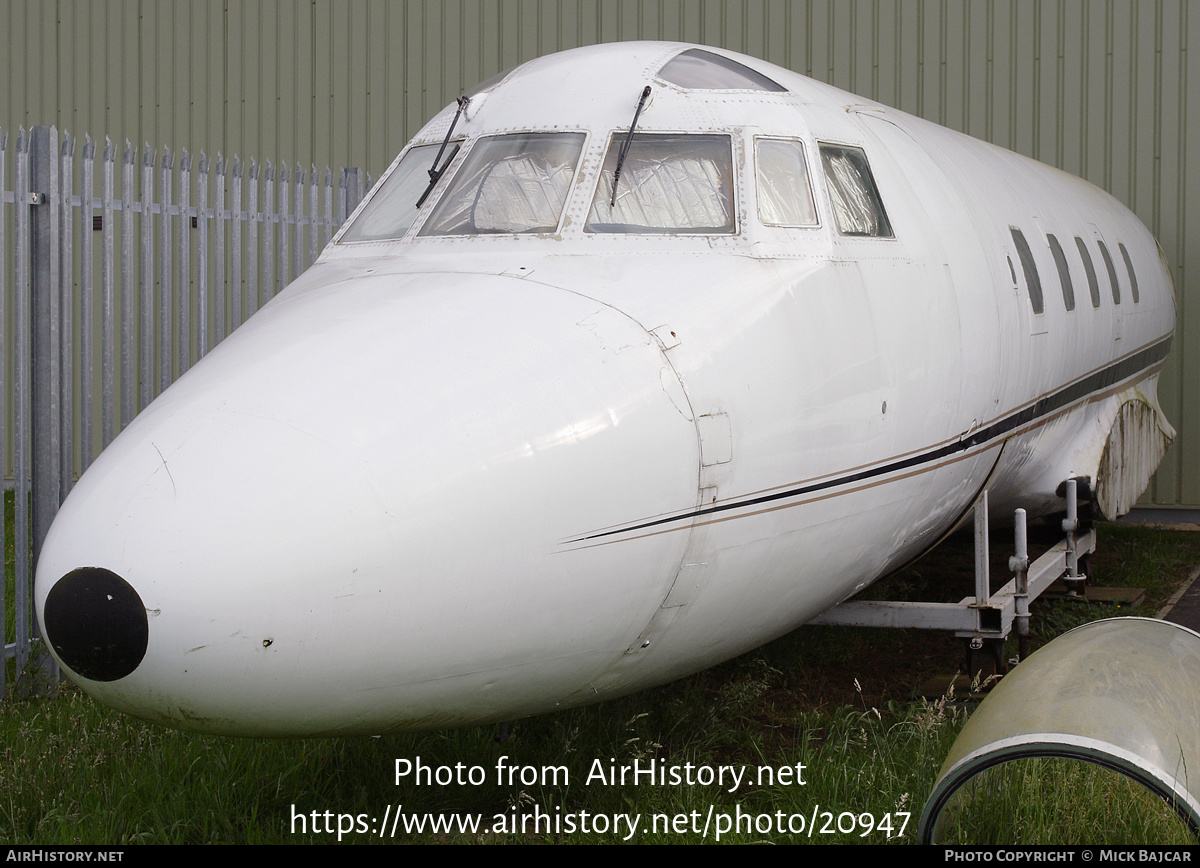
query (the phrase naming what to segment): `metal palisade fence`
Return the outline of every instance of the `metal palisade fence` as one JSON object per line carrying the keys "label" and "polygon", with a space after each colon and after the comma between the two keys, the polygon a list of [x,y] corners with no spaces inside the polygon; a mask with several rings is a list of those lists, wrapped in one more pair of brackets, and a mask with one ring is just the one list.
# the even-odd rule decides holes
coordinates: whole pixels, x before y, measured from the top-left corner
{"label": "metal palisade fence", "polygon": [[357,169],[325,170],[209,157],[202,152],[196,164],[187,150],[118,148],[106,140],[102,149],[88,136],[82,141],[42,125],[11,137],[0,128],[0,464],[5,484],[0,539],[5,565],[0,606],[5,615],[0,680],[0,701],[5,697],[8,677],[29,672],[38,632],[32,612],[33,566],[52,518],[74,482],[103,447],[160,392],[309,266],[371,185]]}

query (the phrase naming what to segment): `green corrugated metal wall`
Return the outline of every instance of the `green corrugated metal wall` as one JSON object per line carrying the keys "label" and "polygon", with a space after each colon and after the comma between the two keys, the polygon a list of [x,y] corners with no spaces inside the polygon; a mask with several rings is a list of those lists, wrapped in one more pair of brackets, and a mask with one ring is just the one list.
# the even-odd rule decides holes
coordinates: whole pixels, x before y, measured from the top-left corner
{"label": "green corrugated metal wall", "polygon": [[52,123],[73,132],[228,154],[290,159],[322,166],[359,165],[378,175],[412,132],[467,86],[533,56],[583,44],[630,39],[666,39],[717,45],[754,55],[1021,152],[1088,178],[1130,205],[1158,236],[1175,272],[1180,304],[1180,331],[1161,389],[1164,408],[1180,431],[1147,498],[1155,504],[1200,507],[1200,282],[1188,255],[1200,256],[1200,162],[1186,159],[1200,147],[1200,77],[1189,83],[1188,44],[1200,37],[1200,8],[1181,0],[725,0],[249,0],[5,0],[6,31],[0,36],[0,127]]}

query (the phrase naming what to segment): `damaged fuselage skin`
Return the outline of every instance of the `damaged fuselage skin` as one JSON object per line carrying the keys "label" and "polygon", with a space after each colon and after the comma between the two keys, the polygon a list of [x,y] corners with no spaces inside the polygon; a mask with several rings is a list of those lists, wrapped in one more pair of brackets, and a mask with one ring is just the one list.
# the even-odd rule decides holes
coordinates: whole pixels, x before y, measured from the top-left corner
{"label": "damaged fuselage skin", "polygon": [[926,551],[962,518],[986,486],[996,513],[1021,505],[1038,514],[1062,508],[1056,489],[1066,477],[1088,477],[1103,513],[1119,514],[1142,492],[1173,433],[1156,403],[1157,378],[1171,344],[1175,312],[1170,274],[1149,231],[1108,193],[1045,165],[749,57],[677,43],[597,44],[531,61],[476,89],[423,127],[316,264],[145,409],[78,481],[50,531],[37,568],[36,601],[44,632],[61,663],[96,698],[131,714],[186,729],[248,736],[371,733],[500,721],[616,696],[692,673],[782,635]]}

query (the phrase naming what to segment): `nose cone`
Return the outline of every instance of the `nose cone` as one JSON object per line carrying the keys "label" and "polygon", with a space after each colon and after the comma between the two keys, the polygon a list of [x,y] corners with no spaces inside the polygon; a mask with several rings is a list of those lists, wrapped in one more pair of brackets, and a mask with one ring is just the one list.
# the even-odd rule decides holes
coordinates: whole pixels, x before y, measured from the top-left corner
{"label": "nose cone", "polygon": [[132,673],[141,662],[147,649],[148,625],[145,607],[136,590],[121,577],[106,568],[82,567],[70,572],[54,584],[45,601],[43,616],[45,635],[60,661],[84,678],[101,682],[115,681]]}
{"label": "nose cone", "polygon": [[622,313],[568,291],[511,278],[437,274],[362,277],[320,287],[320,268],[257,314],[134,420],[77,483],[52,526],[39,559],[35,600],[53,651],[90,694],[126,712],[183,728],[228,734],[309,735],[442,727],[541,712],[577,692],[630,646],[665,596],[682,560],[686,533],[659,533],[618,545],[578,540],[603,528],[695,506],[699,462],[696,431],[680,386],[654,339]]}

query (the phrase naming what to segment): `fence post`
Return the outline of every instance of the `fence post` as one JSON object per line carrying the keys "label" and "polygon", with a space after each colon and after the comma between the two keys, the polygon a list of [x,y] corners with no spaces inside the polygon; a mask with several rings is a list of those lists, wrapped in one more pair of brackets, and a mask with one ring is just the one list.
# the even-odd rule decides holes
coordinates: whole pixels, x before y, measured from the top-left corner
{"label": "fence post", "polygon": [[61,358],[59,351],[60,312],[58,295],[59,277],[59,213],[58,134],[55,126],[36,126],[31,130],[30,151],[30,189],[31,193],[30,250],[32,308],[32,437],[33,561],[35,565],[48,529],[59,505],[60,490],[59,467]]}
{"label": "fence post", "polygon": [[338,220],[339,224],[344,223],[353,212],[363,197],[364,193],[362,182],[361,170],[357,168],[342,168],[342,188],[344,192],[344,202],[339,202],[339,209]]}
{"label": "fence post", "polygon": [[[31,304],[31,441],[32,457],[31,492],[33,505],[32,526],[32,564],[35,570],[42,545],[61,500],[60,462],[61,418],[59,410],[63,360],[60,346],[59,249],[60,240],[59,137],[55,126],[35,126],[30,134],[30,191],[31,211],[29,245]],[[24,598],[25,606],[18,606],[18,618],[29,618],[28,646],[31,650],[40,633],[36,620],[31,615],[33,570],[26,576],[17,575],[17,582],[27,582],[27,591],[17,599]],[[43,677],[52,685],[58,678],[57,666],[43,648],[34,659]],[[26,689],[36,689],[41,685],[28,682]],[[18,626],[18,646],[23,631]],[[24,657],[18,648],[18,663]]]}

